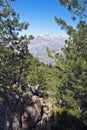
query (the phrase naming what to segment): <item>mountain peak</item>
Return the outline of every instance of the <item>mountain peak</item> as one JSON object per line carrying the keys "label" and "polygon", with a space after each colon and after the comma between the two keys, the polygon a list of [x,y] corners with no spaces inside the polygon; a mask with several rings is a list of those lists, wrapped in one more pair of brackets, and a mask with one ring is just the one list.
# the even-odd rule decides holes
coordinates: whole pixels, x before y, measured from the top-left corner
{"label": "mountain peak", "polygon": [[68,35],[66,34],[56,34],[50,33],[46,33],[42,35],[40,35],[34,36],[36,37],[32,40],[31,41],[30,46],[29,44],[29,49],[30,53],[31,53],[36,57],[38,57],[41,62],[52,63],[54,60],[53,59],[48,57],[47,50],[46,48],[48,47],[50,50],[54,50],[59,53],[61,53],[61,49],[64,45],[65,44],[65,40],[68,39]]}

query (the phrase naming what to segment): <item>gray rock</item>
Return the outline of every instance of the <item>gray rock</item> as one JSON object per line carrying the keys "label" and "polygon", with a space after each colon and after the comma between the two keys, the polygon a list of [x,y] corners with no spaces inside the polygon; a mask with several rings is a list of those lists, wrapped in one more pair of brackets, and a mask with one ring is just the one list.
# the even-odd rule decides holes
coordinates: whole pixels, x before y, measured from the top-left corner
{"label": "gray rock", "polygon": [[[48,114],[47,116],[45,111],[44,113],[44,108],[45,104],[43,98],[32,94],[30,91],[25,93],[19,94],[15,91],[11,90],[7,90],[9,91],[5,92],[4,97],[5,99],[3,103],[1,104],[0,105],[0,130],[45,130],[50,130],[50,125],[47,124],[50,124],[46,122],[48,122]],[[46,125],[46,129],[45,128],[45,123]]]}

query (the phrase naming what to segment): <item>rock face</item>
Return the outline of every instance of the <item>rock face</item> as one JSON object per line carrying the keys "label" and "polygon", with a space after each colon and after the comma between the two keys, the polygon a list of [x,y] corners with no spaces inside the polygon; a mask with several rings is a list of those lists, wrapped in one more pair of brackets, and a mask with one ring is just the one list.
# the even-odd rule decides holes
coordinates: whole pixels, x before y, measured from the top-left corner
{"label": "rock face", "polygon": [[4,95],[4,99],[5,99],[3,103],[1,104],[0,105],[0,130],[51,130],[52,115],[51,108],[50,110],[48,106],[47,107],[45,102],[44,104],[43,98],[32,94],[30,91],[26,93],[20,94],[19,95],[16,91],[10,90],[8,90]]}

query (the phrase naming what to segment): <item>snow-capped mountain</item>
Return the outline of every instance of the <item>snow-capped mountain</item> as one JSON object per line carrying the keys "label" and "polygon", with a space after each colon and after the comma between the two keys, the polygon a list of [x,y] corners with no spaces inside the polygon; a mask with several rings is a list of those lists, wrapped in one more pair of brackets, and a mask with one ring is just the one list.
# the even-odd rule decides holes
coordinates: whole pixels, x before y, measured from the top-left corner
{"label": "snow-capped mountain", "polygon": [[38,57],[41,62],[51,63],[54,62],[54,59],[48,57],[47,50],[46,48],[49,47],[50,50],[54,50],[59,53],[61,53],[61,48],[64,46],[65,42],[64,42],[67,38],[68,40],[68,35],[64,34],[49,34],[48,33],[38,36],[34,36],[36,37],[32,40],[31,41],[29,47],[29,52],[31,53],[36,57]]}

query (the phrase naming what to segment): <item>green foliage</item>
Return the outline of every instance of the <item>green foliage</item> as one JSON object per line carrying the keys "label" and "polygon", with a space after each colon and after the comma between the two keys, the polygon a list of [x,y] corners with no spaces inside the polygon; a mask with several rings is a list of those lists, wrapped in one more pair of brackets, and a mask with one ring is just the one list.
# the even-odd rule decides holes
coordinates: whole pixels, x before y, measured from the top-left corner
{"label": "green foliage", "polygon": [[23,77],[26,77],[28,73],[29,63],[29,57],[31,57],[30,53],[29,55],[28,44],[30,43],[29,40],[34,38],[32,37],[34,36],[29,36],[29,39],[26,35],[24,36],[18,36],[20,31],[23,29],[27,29],[29,24],[24,22],[23,23],[19,23],[19,16],[11,6],[11,2],[13,2],[13,0],[2,0],[4,1],[0,1],[1,2],[0,5],[1,8],[0,15],[1,13],[0,18],[0,69],[0,81],[2,84],[4,86],[12,84],[17,81],[19,82],[19,81],[23,79]]}
{"label": "green foliage", "polygon": [[[18,36],[19,31],[23,29],[27,29],[28,25],[27,23],[19,23],[19,16],[10,5],[10,0],[6,1],[1,1],[0,5],[2,8],[1,14],[0,29],[0,78],[1,86],[6,86],[15,83],[16,81],[20,82],[22,79],[22,81],[27,83],[33,85],[39,84],[42,90],[48,94],[51,98],[55,99],[56,96],[57,98],[57,102],[58,104],[61,99],[62,102],[60,106],[62,107],[66,107],[72,109],[77,109],[86,110],[87,100],[86,102],[87,96],[87,79],[86,81],[87,75],[87,56],[86,58],[87,50],[87,25],[85,21],[80,20],[78,24],[76,29],[73,29],[73,27],[69,25],[63,20],[60,18],[55,17],[56,22],[60,25],[61,25],[61,28],[66,30],[69,36],[69,39],[65,41],[65,45],[62,49],[63,53],[63,55],[55,54],[55,51],[50,51],[48,47],[47,49],[48,55],[53,58],[54,56],[56,61],[55,66],[50,65],[46,65],[43,63],[41,63],[29,53],[28,46],[29,42],[30,43],[29,39],[30,40],[34,38],[32,35],[28,36]],[[61,3],[66,6],[68,2],[68,4],[71,4],[67,1],[63,0]],[[71,6],[71,7],[75,8],[79,5],[73,2]]]}
{"label": "green foliage", "polygon": [[[86,93],[87,91],[86,89],[87,83],[86,79],[87,75],[87,69],[86,71],[87,66],[86,51],[87,46],[86,42],[87,44],[86,38],[87,34],[86,33],[85,28],[77,28],[79,29],[72,34],[74,35],[70,35],[70,39],[67,41],[66,42],[66,46],[62,49],[64,54],[64,56],[59,56],[61,55],[56,56],[56,66],[58,70],[59,74],[59,80],[60,78],[59,83],[60,91],[63,91],[63,99],[67,98],[68,101],[68,99],[70,100],[72,96],[72,99],[74,99],[74,102],[76,102],[76,99],[74,98],[77,93]],[[67,90],[72,91],[73,95],[69,95],[66,93],[66,89],[69,89]],[[73,102],[73,100],[69,101],[72,102]],[[79,100],[79,95],[78,98]],[[67,100],[66,102],[68,103]],[[65,98],[64,96],[65,94]]]}
{"label": "green foliage", "polygon": [[[69,25],[63,20],[60,18],[55,17],[56,22],[60,25],[61,25],[61,29],[65,29],[69,36],[69,39],[65,41],[65,45],[62,49],[63,53],[63,55],[55,54],[55,51],[50,51],[48,47],[47,49],[48,55],[53,58],[54,56],[56,62],[54,66],[52,65],[47,65],[43,63],[40,63],[38,59],[33,57],[31,53],[30,55],[28,48],[28,45],[33,38],[34,38],[33,35],[26,36],[18,36],[19,32],[23,29],[27,29],[28,25],[28,23],[19,23],[19,16],[11,6],[11,2],[15,0],[2,0],[0,3],[1,9],[0,16],[0,103],[3,103],[4,100],[3,95],[4,89],[8,86],[12,86],[17,80],[18,82],[22,81],[33,86],[39,84],[40,87],[43,91],[45,99],[48,99],[49,102],[54,103],[56,98],[58,107],[54,105],[54,107],[55,127],[52,129],[71,130],[80,130],[84,129],[84,125],[83,122],[86,122],[87,118],[87,55],[87,25],[85,21],[80,20],[78,24],[76,29]],[[61,4],[65,6],[71,11],[76,8],[78,12],[77,13],[75,9],[74,11],[78,16],[81,10],[81,16],[84,15],[79,2],[77,1],[60,0]],[[75,19],[74,16],[73,19]]]}
{"label": "green foliage", "polygon": [[0,95],[0,104],[2,104],[4,100]]}
{"label": "green foliage", "polygon": [[[86,8],[87,10],[87,1],[85,0],[59,0],[61,4],[62,5],[66,7],[67,9],[75,14],[77,15],[75,16],[80,16],[81,18],[84,17],[84,18],[87,17]],[[75,18],[75,17],[74,16],[74,18]]]}
{"label": "green foliage", "polygon": [[[87,110],[87,101],[86,103],[87,96],[86,98],[87,92],[87,79],[86,81],[87,73],[87,56],[86,58],[87,50],[87,24],[85,20],[85,19],[79,21],[75,30],[72,26],[68,25],[67,24],[65,21],[60,18],[55,17],[55,19],[59,26],[60,24],[61,26],[61,28],[65,30],[69,36],[69,39],[65,41],[65,45],[62,49],[63,53],[63,55],[55,55],[56,61],[56,66],[58,73],[58,77],[59,81],[58,86],[58,101],[61,100],[63,102],[61,106],[66,106],[64,107],[76,109],[78,108],[82,110]],[[72,11],[73,9],[79,11],[81,11],[81,14],[78,14],[77,12],[73,12],[75,13],[78,15],[82,16],[82,15],[84,16],[83,12],[84,13],[85,13],[84,10],[80,10],[83,8],[79,8],[82,6],[80,2],[81,1],[72,1],[74,0],[68,1],[64,0],[60,0],[61,4],[68,8],[68,10]],[[83,3],[84,8],[86,9],[85,5],[84,4],[85,0]],[[87,4],[86,2],[85,4]]]}
{"label": "green foliage", "polygon": [[55,112],[54,115],[55,119],[55,123],[56,129],[67,130],[75,130],[79,129],[80,130],[84,129],[85,124],[84,126],[83,121],[80,117],[81,117],[81,112],[80,112],[77,110],[62,109],[58,108]]}
{"label": "green foliage", "polygon": [[55,21],[59,24],[57,25],[61,26],[61,29],[63,29],[68,33],[66,34],[71,35],[75,32],[75,28],[74,30],[73,27],[67,24],[63,19],[59,18],[58,19],[55,15]]}
{"label": "green foliage", "polygon": [[81,113],[81,120],[83,120],[86,124],[87,118],[87,111],[85,111]]}

